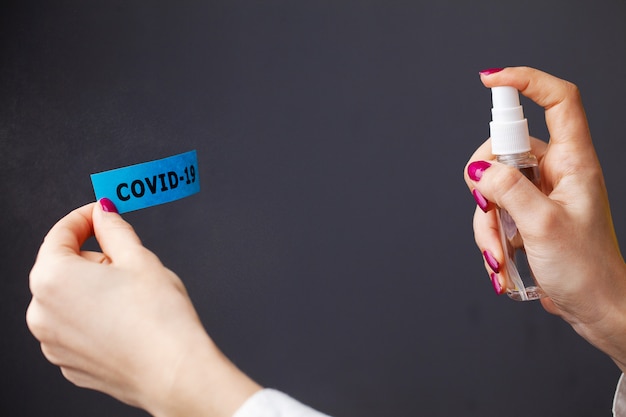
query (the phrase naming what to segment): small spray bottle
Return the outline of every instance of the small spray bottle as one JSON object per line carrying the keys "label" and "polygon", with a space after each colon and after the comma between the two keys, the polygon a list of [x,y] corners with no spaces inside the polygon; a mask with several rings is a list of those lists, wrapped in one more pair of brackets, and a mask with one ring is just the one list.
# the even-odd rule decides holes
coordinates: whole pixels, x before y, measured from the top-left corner
{"label": "small spray bottle", "polygon": [[[517,89],[506,86],[492,87],[492,120],[490,124],[492,153],[496,156],[497,161],[517,168],[534,184],[540,188],[541,182],[537,159],[531,152],[527,119],[524,116]],[[522,239],[513,220],[505,209],[497,208],[497,213],[502,247],[504,252],[504,264],[500,274],[504,278],[508,296],[513,300],[522,301],[533,300],[543,297],[543,292],[536,282],[528,263]]]}

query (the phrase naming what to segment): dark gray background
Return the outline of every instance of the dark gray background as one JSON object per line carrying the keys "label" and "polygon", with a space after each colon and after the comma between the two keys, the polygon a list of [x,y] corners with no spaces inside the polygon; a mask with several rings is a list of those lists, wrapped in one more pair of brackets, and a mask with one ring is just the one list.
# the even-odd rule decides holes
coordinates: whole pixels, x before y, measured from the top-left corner
{"label": "dark gray background", "polygon": [[[475,205],[463,181],[462,169],[471,152],[487,137],[491,94],[479,83],[479,69],[517,65],[533,65],[579,84],[610,191],[618,238],[626,239],[624,168],[626,96],[626,6],[623,0],[437,1],[358,0],[161,2],[116,0],[112,1],[3,1],[0,11],[0,176],[2,257],[0,261],[0,413],[12,416],[142,416],[146,414],[100,394],[72,386],[43,357],[23,317],[30,298],[27,276],[42,238],[52,224],[70,210],[94,199],[88,174],[197,149],[203,190],[193,198],[125,215],[147,245],[183,279],[208,330],[227,355],[261,384],[282,390],[334,416],[608,416],[618,371],[611,361],[536,303],[519,304],[494,294],[472,237],[471,218]],[[541,110],[524,100],[532,134],[548,139]]]}

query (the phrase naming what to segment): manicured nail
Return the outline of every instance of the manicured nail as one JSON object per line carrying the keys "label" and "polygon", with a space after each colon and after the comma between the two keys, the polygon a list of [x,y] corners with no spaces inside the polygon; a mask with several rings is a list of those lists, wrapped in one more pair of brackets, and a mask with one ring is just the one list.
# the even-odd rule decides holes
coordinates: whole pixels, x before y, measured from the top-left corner
{"label": "manicured nail", "polygon": [[472,194],[477,204],[481,209],[484,213],[488,211],[489,201],[476,189],[472,190]]}
{"label": "manicured nail", "polygon": [[491,273],[493,274],[490,274],[491,281],[495,292],[499,295],[503,294],[504,290],[499,280],[499,276],[495,273]]}
{"label": "manicured nail", "polygon": [[499,273],[499,269],[500,267],[499,263],[493,256],[489,251],[485,250],[484,252],[483,250],[483,255],[486,262],[489,266],[496,274]]}
{"label": "manicured nail", "polygon": [[106,198],[101,198],[99,201],[103,210],[103,211],[107,212],[118,213],[118,211],[115,205],[114,204],[110,199]]}
{"label": "manicured nail", "polygon": [[484,171],[492,165],[486,161],[475,161],[470,163],[467,169],[468,175],[473,181],[479,181],[482,177]]}
{"label": "manicured nail", "polygon": [[480,71],[479,72],[480,75],[485,75],[487,76],[501,71],[505,68],[490,68],[488,69],[487,69]]}

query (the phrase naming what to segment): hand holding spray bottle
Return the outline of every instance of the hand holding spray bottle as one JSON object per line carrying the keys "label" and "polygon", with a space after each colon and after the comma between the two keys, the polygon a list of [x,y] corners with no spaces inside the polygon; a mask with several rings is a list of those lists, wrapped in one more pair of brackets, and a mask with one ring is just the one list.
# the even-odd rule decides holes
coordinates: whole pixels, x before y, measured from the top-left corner
{"label": "hand holding spray bottle", "polygon": [[[531,152],[528,124],[524,116],[517,89],[507,86],[492,87],[492,120],[490,124],[492,153],[496,156],[497,161],[519,169],[533,184],[540,188],[541,182],[537,159]],[[522,238],[513,220],[505,209],[497,207],[497,215],[501,241],[505,259],[501,274],[505,281],[505,286],[509,297],[518,301],[536,300],[544,296],[543,292],[536,282],[528,263]]]}

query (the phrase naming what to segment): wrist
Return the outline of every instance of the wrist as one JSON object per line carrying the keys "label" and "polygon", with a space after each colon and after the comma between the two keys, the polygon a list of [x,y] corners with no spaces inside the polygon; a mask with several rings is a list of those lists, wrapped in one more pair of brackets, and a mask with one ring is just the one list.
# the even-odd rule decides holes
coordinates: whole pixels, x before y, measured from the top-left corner
{"label": "wrist", "polygon": [[590,314],[586,316],[581,314],[577,320],[567,320],[578,333],[593,345],[610,357],[622,371],[626,374],[626,302],[626,265],[621,258],[612,265],[616,266],[606,269],[603,279],[598,279],[599,283],[604,282],[608,284],[594,297],[590,297],[591,303],[580,303],[587,306],[587,311],[601,311],[601,314]]}
{"label": "wrist", "polygon": [[188,344],[164,390],[159,394],[153,395],[144,408],[156,417],[230,417],[248,398],[262,388],[241,371],[222,353],[208,336],[204,333],[198,340],[192,341]]}

